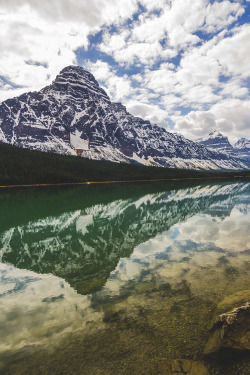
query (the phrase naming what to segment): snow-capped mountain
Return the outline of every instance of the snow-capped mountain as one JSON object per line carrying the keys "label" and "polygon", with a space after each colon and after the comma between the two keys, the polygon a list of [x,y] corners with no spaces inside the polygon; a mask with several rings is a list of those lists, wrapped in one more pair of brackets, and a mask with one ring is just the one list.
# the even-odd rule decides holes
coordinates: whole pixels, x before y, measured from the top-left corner
{"label": "snow-capped mountain", "polygon": [[242,159],[248,161],[246,162],[250,163],[250,140],[249,140],[245,138],[241,138],[234,146],[235,153]]}
{"label": "snow-capped mountain", "polygon": [[99,85],[92,74],[77,66],[68,66],[62,70],[53,83],[38,92],[29,92],[15,98],[4,101],[0,106],[0,141],[27,148],[49,152],[76,155],[94,159],[103,159],[120,162],[139,163],[146,165],[153,165],[169,167],[205,169],[247,169],[246,165],[236,157],[208,149],[202,145],[189,140],[179,135],[168,132],[165,129],[128,113],[123,105],[119,103],[112,103],[106,93]]}
{"label": "snow-capped mountain", "polygon": [[250,140],[248,140],[245,138],[241,138],[234,146],[234,148],[238,150],[247,151],[249,152],[250,150]]}
{"label": "snow-capped mountain", "polygon": [[227,137],[223,135],[219,132],[217,131],[213,131],[206,137],[196,140],[201,144],[202,144],[208,148],[229,154],[229,155],[233,155],[234,154],[234,150]]}
{"label": "snow-capped mountain", "polygon": [[249,164],[250,160],[250,141],[245,138],[241,138],[234,146],[232,146],[227,137],[223,135],[219,132],[217,131],[213,131],[206,137],[196,140],[201,144],[212,150],[217,150],[217,151],[225,153],[230,156],[239,158],[245,163]]}

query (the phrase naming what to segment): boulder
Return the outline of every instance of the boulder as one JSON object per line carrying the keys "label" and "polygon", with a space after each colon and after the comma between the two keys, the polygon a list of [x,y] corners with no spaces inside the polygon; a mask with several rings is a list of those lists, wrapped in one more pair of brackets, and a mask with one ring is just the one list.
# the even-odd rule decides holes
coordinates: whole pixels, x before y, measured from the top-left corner
{"label": "boulder", "polygon": [[239,307],[247,303],[248,302],[250,302],[250,290],[244,290],[231,295],[226,297],[223,301],[218,304],[216,314],[219,315],[231,310],[237,307]]}
{"label": "boulder", "polygon": [[223,352],[223,355],[241,352],[250,351],[250,290],[239,292],[226,298],[218,305],[215,320],[211,331],[211,335],[205,348],[204,355],[210,357],[219,357]]}

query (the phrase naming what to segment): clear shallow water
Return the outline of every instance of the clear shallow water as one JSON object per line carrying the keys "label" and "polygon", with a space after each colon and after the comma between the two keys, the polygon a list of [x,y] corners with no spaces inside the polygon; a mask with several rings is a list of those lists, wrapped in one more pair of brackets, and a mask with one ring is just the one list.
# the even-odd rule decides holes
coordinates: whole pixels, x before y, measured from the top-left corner
{"label": "clear shallow water", "polygon": [[[249,289],[250,217],[250,183],[231,183],[192,186],[155,184],[77,187],[73,188],[9,191],[1,193],[0,247],[0,374],[157,374],[157,363],[165,358],[184,358],[201,361],[203,351],[217,304],[227,296],[241,290]],[[249,374],[249,362],[244,357],[229,364],[205,362],[212,374]]]}

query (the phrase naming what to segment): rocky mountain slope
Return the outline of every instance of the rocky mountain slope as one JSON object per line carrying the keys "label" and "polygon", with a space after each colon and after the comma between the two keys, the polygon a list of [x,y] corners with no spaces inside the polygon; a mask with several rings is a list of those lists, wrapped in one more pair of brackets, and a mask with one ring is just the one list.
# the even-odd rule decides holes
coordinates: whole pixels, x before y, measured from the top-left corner
{"label": "rocky mountain slope", "polygon": [[240,158],[243,162],[248,164],[249,166],[250,160],[250,141],[245,138],[241,138],[234,146],[229,142],[228,138],[217,131],[212,131],[208,136],[201,139],[199,139],[196,141],[203,145],[212,150],[217,150],[217,151],[225,153],[230,156]]}
{"label": "rocky mountain slope", "polygon": [[62,70],[53,83],[40,91],[27,93],[15,98],[6,100],[0,104],[0,141],[27,148],[49,152],[82,156],[92,159],[104,159],[117,162],[140,163],[146,165],[152,165],[169,167],[203,169],[247,169],[246,165],[236,157],[208,149],[202,145],[191,141],[179,135],[168,132],[165,129],[128,113],[123,105],[119,103],[112,103],[106,93],[99,85],[92,74],[77,66],[68,66]]}
{"label": "rocky mountain slope", "polygon": [[202,144],[208,148],[212,149],[217,151],[226,153],[230,155],[234,154],[234,150],[227,137],[223,135],[219,132],[218,131],[214,131],[208,134],[208,136],[198,140],[199,143]]}
{"label": "rocky mountain slope", "polygon": [[242,159],[246,161],[250,164],[250,140],[248,140],[245,138],[241,138],[234,146],[235,153]]}

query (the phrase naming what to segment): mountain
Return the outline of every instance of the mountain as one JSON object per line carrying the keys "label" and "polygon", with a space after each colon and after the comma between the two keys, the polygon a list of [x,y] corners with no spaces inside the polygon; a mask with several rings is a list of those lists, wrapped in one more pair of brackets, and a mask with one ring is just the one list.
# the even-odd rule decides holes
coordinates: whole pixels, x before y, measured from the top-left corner
{"label": "mountain", "polygon": [[181,168],[206,169],[247,169],[246,165],[236,157],[208,149],[202,145],[189,140],[180,135],[168,132],[163,128],[137,117],[132,116],[121,103],[112,103],[106,93],[99,85],[92,74],[77,66],[68,66],[61,71],[52,84],[37,92],[29,92],[15,98],[6,100],[0,104],[0,141],[31,149],[86,157],[92,159],[102,159],[119,162],[136,163],[147,165]]}
{"label": "mountain", "polygon": [[248,140],[245,138],[241,138],[234,146],[235,153],[236,153],[238,157],[239,157],[245,161],[247,161],[250,165],[250,140]]}
{"label": "mountain", "polygon": [[200,139],[196,141],[208,148],[215,150],[219,152],[227,153],[229,155],[234,155],[234,149],[233,147],[230,143],[227,137],[223,135],[220,132],[216,131],[212,131],[207,137]]}
{"label": "mountain", "polygon": [[203,145],[212,150],[217,150],[217,151],[225,153],[230,156],[240,158],[243,162],[248,164],[249,166],[250,164],[250,141],[245,138],[241,138],[234,146],[232,146],[227,137],[223,135],[219,132],[217,131],[213,131],[206,137],[197,140],[197,143],[198,142]]}

